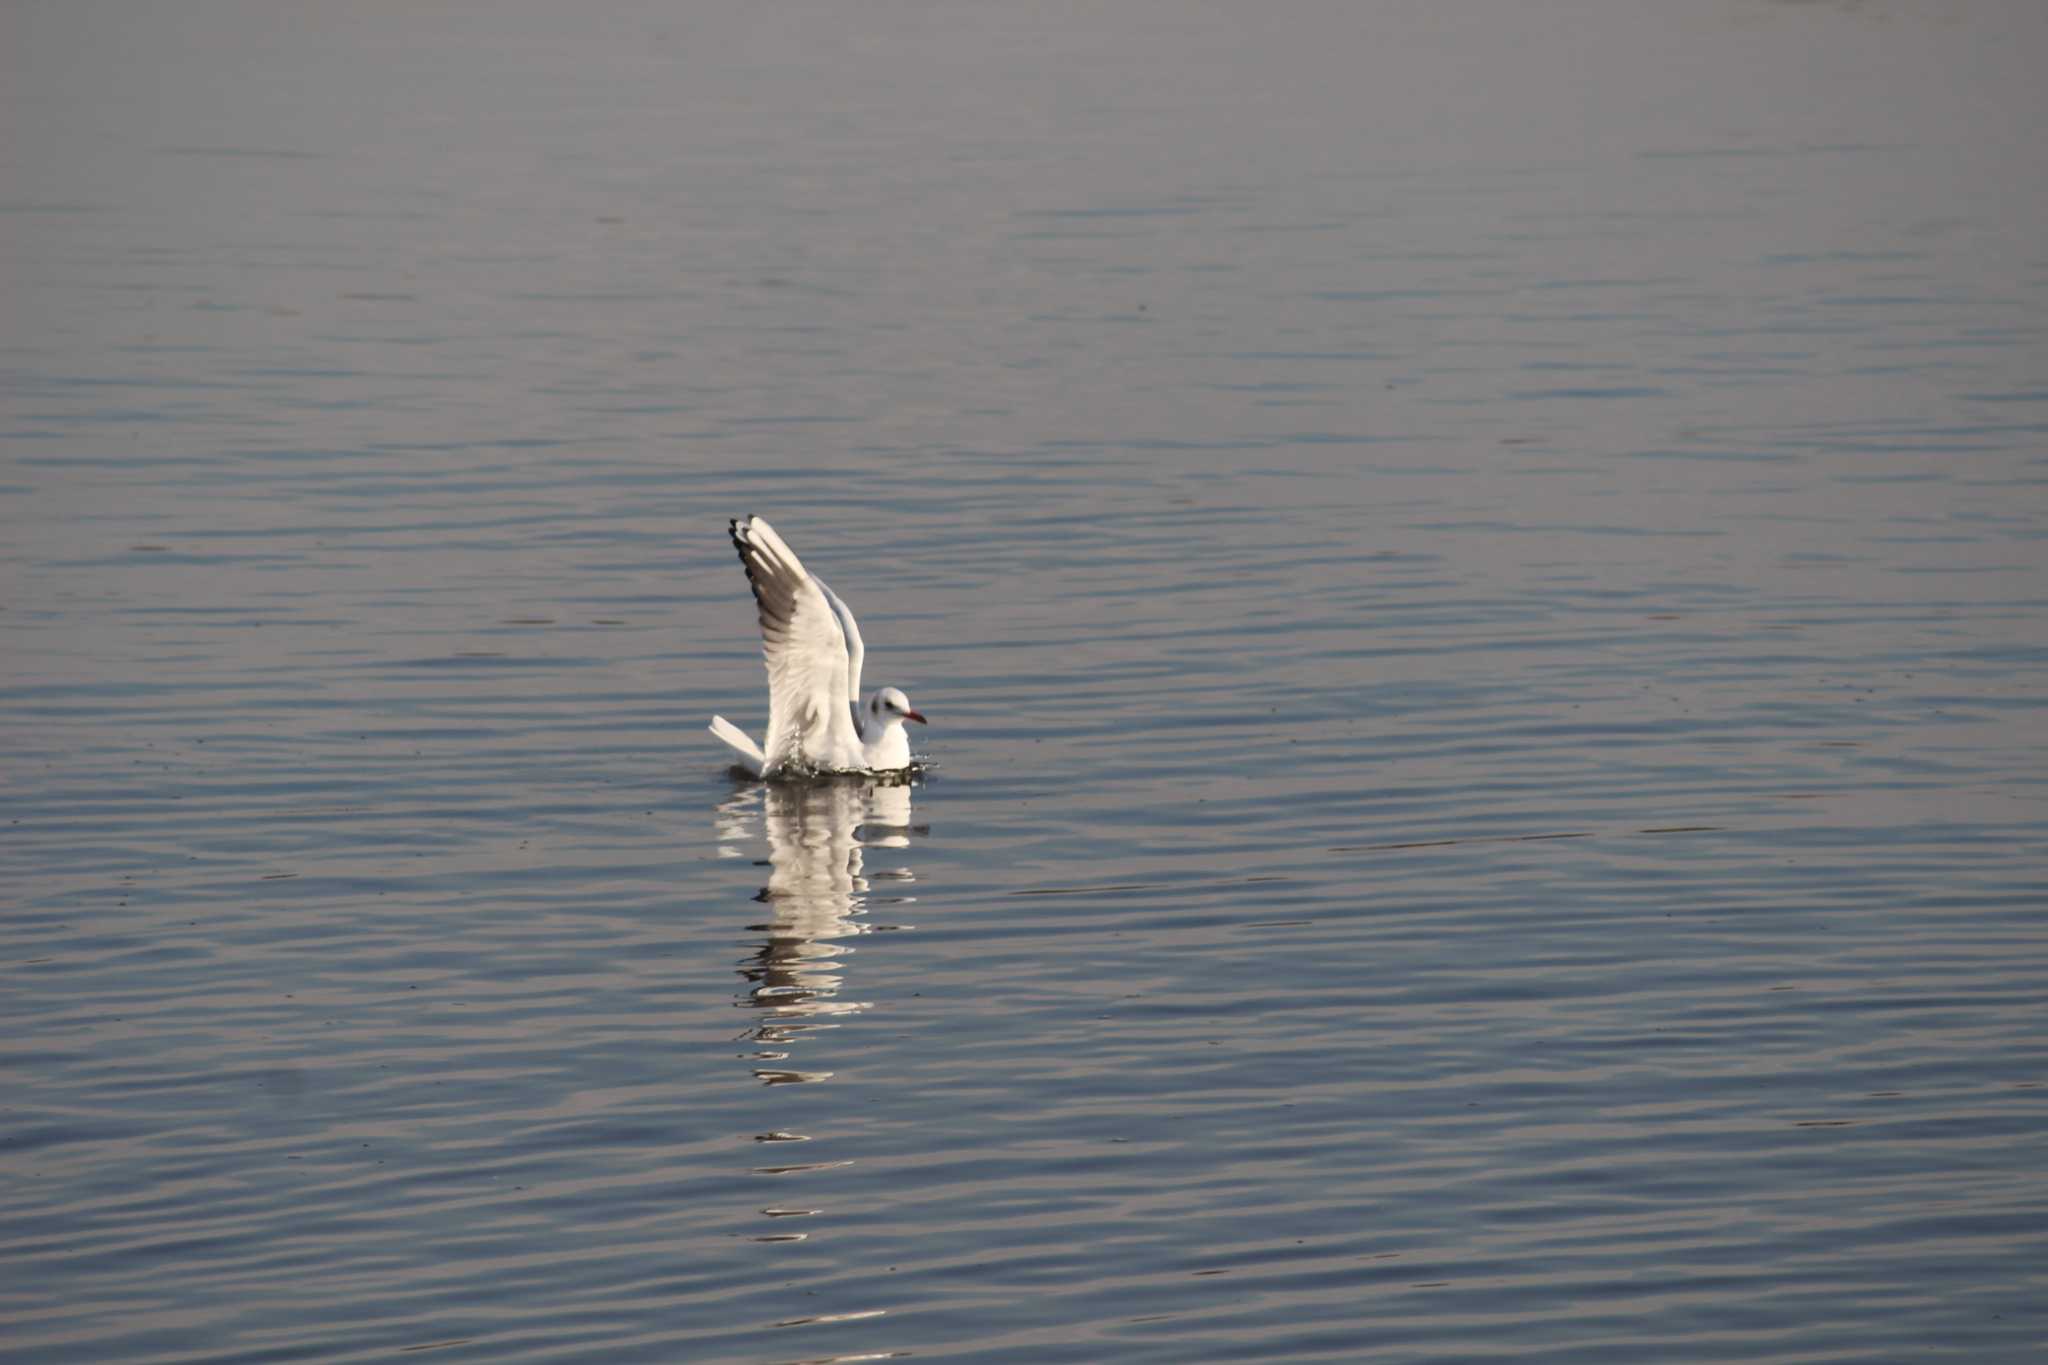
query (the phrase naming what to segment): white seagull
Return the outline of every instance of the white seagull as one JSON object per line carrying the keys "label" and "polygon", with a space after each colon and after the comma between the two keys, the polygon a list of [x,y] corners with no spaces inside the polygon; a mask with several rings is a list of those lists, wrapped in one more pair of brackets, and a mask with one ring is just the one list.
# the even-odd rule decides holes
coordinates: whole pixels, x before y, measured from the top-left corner
{"label": "white seagull", "polygon": [[851,610],[823,581],[810,574],[765,519],[750,515],[730,521],[730,533],[756,598],[770,693],[770,713],[765,749],[720,715],[713,718],[708,730],[737,753],[743,766],[757,777],[810,772],[885,772],[906,769],[912,763],[903,721],[926,722],[899,689],[885,686],[863,700],[860,691],[864,644]]}

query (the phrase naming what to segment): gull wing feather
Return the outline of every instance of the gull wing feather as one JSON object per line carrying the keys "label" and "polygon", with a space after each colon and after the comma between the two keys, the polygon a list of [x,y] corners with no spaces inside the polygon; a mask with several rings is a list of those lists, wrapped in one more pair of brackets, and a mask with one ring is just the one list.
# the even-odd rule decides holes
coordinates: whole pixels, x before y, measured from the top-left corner
{"label": "gull wing feather", "polygon": [[822,592],[840,625],[845,639],[848,662],[848,686],[847,699],[854,707],[858,726],[857,712],[862,700],[861,680],[864,657],[864,643],[852,612],[845,602],[821,579],[813,575],[813,581]]}
{"label": "gull wing feather", "polygon": [[849,657],[845,632],[825,593],[764,518],[749,516],[732,520],[730,532],[756,598],[770,693],[770,717],[764,750],[768,772],[790,764],[853,769],[861,765],[862,749],[847,702]]}
{"label": "gull wing feather", "polygon": [[709,731],[732,749],[743,767],[755,777],[762,777],[767,761],[765,755],[749,736],[721,716],[714,716],[708,727]]}

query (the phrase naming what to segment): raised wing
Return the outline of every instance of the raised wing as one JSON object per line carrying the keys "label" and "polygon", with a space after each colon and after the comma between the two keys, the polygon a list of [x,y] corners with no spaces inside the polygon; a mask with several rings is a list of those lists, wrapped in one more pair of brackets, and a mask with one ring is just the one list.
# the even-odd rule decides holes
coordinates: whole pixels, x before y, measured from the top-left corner
{"label": "raised wing", "polygon": [[858,768],[863,752],[848,703],[849,656],[845,634],[827,596],[765,519],[751,515],[731,521],[731,536],[750,581],[757,604],[770,692],[770,717],[764,750],[769,771],[791,764],[831,768]]}
{"label": "raised wing", "polygon": [[848,686],[847,699],[854,709],[858,726],[858,710],[862,700],[861,679],[864,656],[864,643],[851,610],[823,580],[814,576],[812,580],[822,592],[839,623],[845,638],[848,661]]}

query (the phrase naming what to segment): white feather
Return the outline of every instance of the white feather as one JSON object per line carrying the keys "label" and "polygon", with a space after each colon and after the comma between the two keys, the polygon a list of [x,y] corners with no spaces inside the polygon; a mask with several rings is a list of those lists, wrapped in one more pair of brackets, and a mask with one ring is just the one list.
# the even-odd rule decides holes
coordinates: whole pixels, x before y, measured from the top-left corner
{"label": "white feather", "polygon": [[766,768],[766,757],[758,745],[746,734],[721,716],[714,716],[707,729],[736,752],[743,766],[756,777],[762,776]]}
{"label": "white feather", "polygon": [[826,599],[841,627],[845,638],[848,667],[847,701],[856,709],[855,722],[860,725],[858,711],[862,698],[861,681],[864,658],[864,643],[854,616],[843,600],[821,579],[813,575],[813,580]]}

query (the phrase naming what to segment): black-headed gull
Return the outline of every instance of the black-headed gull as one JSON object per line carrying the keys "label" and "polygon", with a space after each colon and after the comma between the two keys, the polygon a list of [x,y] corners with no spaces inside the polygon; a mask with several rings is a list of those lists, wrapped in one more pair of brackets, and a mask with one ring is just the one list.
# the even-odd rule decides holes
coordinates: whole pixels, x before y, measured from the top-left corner
{"label": "black-headed gull", "polygon": [[721,716],[714,716],[708,730],[737,753],[744,767],[756,776],[833,772],[888,772],[909,768],[911,759],[904,721],[926,722],[901,690],[885,686],[863,700],[860,691],[864,644],[851,610],[823,581],[811,575],[765,519],[750,515],[730,521],[730,532],[756,598],[770,692],[770,713],[765,749]]}

